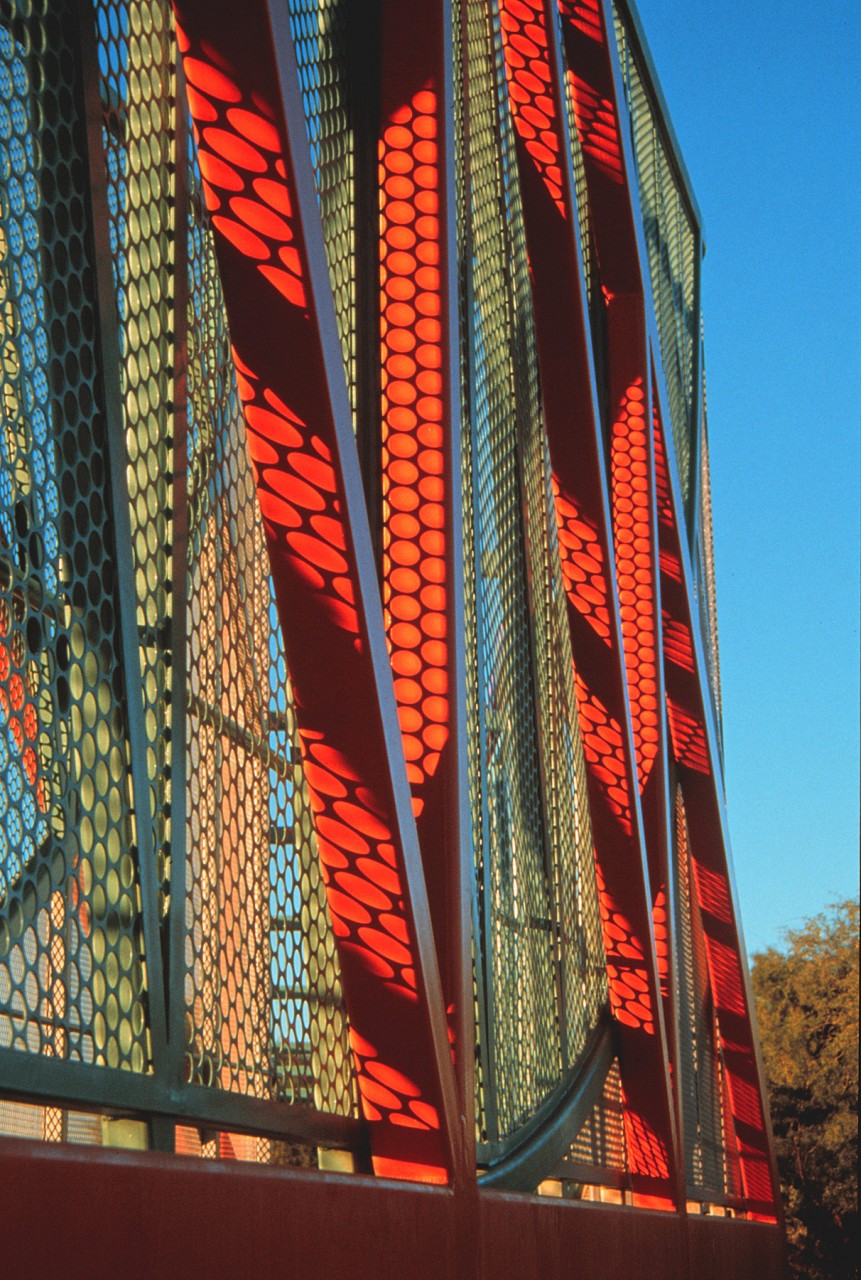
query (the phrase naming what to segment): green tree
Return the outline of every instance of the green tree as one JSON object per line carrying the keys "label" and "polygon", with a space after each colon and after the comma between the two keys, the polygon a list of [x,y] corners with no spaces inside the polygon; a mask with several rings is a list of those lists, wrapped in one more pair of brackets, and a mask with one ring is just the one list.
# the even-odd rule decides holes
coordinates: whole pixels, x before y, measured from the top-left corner
{"label": "green tree", "polygon": [[784,952],[772,948],[753,957],[752,976],[786,1217],[792,1270],[807,1280],[850,1280],[858,1275],[858,1185],[859,901],[847,900],[804,922],[800,929],[786,932]]}

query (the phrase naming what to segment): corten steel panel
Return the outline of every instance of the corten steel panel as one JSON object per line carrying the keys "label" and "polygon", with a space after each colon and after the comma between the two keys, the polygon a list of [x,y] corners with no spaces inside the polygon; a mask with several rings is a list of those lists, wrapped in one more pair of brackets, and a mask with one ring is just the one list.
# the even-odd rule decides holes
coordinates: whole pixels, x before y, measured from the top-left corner
{"label": "corten steel panel", "polygon": [[[530,1197],[399,1184],[386,1180],[267,1169],[243,1164],[202,1162],[177,1157],[89,1151],[0,1141],[0,1184],[4,1189],[3,1250],[17,1280],[32,1280],[56,1273],[60,1257],[63,1276],[144,1278],[204,1275],[219,1280],[245,1275],[300,1276],[305,1280],[399,1280],[406,1275],[421,1280],[561,1280],[565,1277],[593,1276],[605,1280],[664,1280],[680,1274],[684,1263],[679,1219],[675,1215]],[[764,1224],[701,1217],[690,1221],[691,1274],[701,1280],[752,1277],[781,1280],[781,1233]]]}
{"label": "corten steel panel", "polygon": [[297,79],[286,13],[259,3],[241,11],[191,2],[177,6],[178,36],[231,329],[236,367],[293,687],[302,750],[340,961],[362,1101],[377,1172],[445,1182],[463,1153],[437,965],[398,731],[369,535]]}
{"label": "corten steel panel", "polygon": [[[620,564],[615,562],[610,496],[579,249],[571,156],[554,9],[535,0],[501,0],[500,12],[532,274],[535,322],[575,666],[579,716],[585,750],[613,1012],[617,1021],[629,1148],[635,1189],[670,1204],[678,1199],[674,1129],[639,788],[617,591]],[[645,414],[633,410],[647,395],[644,322],[635,294],[633,306],[626,299],[612,315],[613,346],[619,353],[611,374],[610,396],[618,400],[619,439],[624,443],[632,418],[641,428]],[[620,266],[619,281],[631,289],[635,283],[632,264]],[[641,772],[646,774],[644,743],[640,740]],[[638,670],[638,656],[632,653],[632,670]]]}

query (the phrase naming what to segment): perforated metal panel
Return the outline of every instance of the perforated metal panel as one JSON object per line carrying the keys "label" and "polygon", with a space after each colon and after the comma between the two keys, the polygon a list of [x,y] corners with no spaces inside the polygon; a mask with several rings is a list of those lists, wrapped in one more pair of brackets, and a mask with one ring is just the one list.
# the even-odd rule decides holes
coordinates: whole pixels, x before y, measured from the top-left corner
{"label": "perforated metal panel", "polygon": [[558,1172],[561,1176],[571,1177],[583,1182],[600,1181],[602,1171],[625,1174],[628,1168],[628,1161],[621,1082],[618,1062],[614,1062],[605,1081],[601,1099],[593,1107],[587,1120],[580,1130],[567,1155],[560,1165]]}
{"label": "perforated metal panel", "polygon": [[100,375],[79,60],[74,28],[63,7],[35,4],[0,25],[0,325],[2,329],[3,433],[0,442],[0,949],[0,1047],[143,1072],[151,1067],[145,1003],[139,879],[134,844],[122,667],[118,654],[115,531],[111,519],[103,388]]}
{"label": "perforated metal panel", "polygon": [[[352,1117],[356,1102],[337,964],[298,753],[284,659],[194,143],[177,108],[176,53],[169,5],[97,1],[78,24],[64,6],[22,6],[20,18],[0,9],[0,312],[4,417],[0,456],[0,881],[0,1047],[147,1074],[160,1086],[198,1086]],[[94,1102],[147,1112],[147,1099],[97,1074],[81,1086]],[[91,1141],[132,1141],[114,1125],[95,1116]],[[252,1144],[227,1127],[219,1151],[247,1156]],[[105,204],[88,200],[88,165],[106,181]],[[143,751],[135,764],[127,713],[136,707]],[[160,973],[180,983],[167,1022]],[[87,128],[82,67],[97,71]],[[284,1159],[283,1141],[256,1146],[256,1159]],[[107,274],[92,259],[94,242],[106,249]],[[67,1140],[78,1122],[58,1111]],[[0,1131],[16,1131],[17,1119],[3,1112]],[[155,1033],[149,1016],[151,1001],[162,1009]],[[43,1130],[54,1110],[36,1107]],[[148,966],[144,934],[158,952]],[[135,786],[145,815],[135,820]]]}
{"label": "perforated metal panel", "polygon": [[290,25],[295,47],[311,155],[323,223],[323,232],[345,368],[354,411],[356,403],[356,207],[354,109],[348,44],[351,33],[348,0],[289,0]]}
{"label": "perforated metal panel", "polygon": [[350,1115],[355,1108],[336,958],[300,765],[282,641],[269,576],[259,571],[266,562],[265,540],[247,452],[211,235],[198,193],[200,180],[193,149],[189,179],[191,219],[189,230],[188,607],[188,737],[187,742],[188,830],[187,963],[186,986],[188,1079],[262,1097],[274,1096]]}
{"label": "perforated metal panel", "polygon": [[553,1093],[574,1063],[602,1003],[605,987],[581,748],[574,714],[572,668],[537,380],[530,291],[510,127],[504,109],[501,43],[494,10],[478,3],[467,6],[465,140],[470,185],[465,322],[471,352],[468,457],[474,555],[475,680],[470,707],[474,719],[472,781],[476,817],[477,945],[480,1020],[481,1136],[491,1147],[515,1132]]}
{"label": "perforated metal panel", "polygon": [[[426,960],[438,944],[444,988],[462,960],[426,927],[418,862],[373,867],[399,901],[379,951],[362,949],[350,998],[379,1011],[402,928],[424,963],[402,968],[419,1029],[438,1032],[434,1054],[414,1056],[442,1103],[438,1108],[364,1036],[352,1036],[365,1073],[362,1128],[338,954],[349,978],[350,920],[381,892],[371,872],[331,919],[315,833],[326,786],[306,787],[296,726],[309,705],[294,699],[284,654],[313,668],[318,635],[283,591],[277,612],[267,550],[287,526],[262,522],[256,490],[293,427],[232,349],[210,218],[231,245],[220,259],[231,308],[232,257],[271,252],[253,229],[262,219],[292,282],[275,307],[298,306],[291,335],[324,371],[309,376],[302,428],[336,399],[326,264],[380,565],[382,618],[360,617],[373,583],[343,438],[313,458],[315,486],[292,476],[291,501],[336,513],[316,551],[334,566],[354,535],[361,572],[335,586],[363,660],[387,627],[404,759],[387,772],[397,738],[380,656],[358,726],[379,715],[387,736],[381,780],[411,783],[422,857],[449,839],[459,786],[460,645],[464,645],[473,897],[478,1159],[490,1179],[508,1177],[511,1152],[566,1141],[614,1052],[602,1035],[608,990],[575,682],[603,660],[587,643],[609,637],[613,588],[625,589],[593,565],[592,629],[575,673],[538,369],[534,294],[548,279],[529,265],[516,157],[528,153],[548,222],[585,269],[597,398],[605,396],[606,310],[597,255],[592,167],[624,186],[613,104],[567,86],[553,21],[601,33],[597,0],[441,6],[430,25],[454,58],[455,172],[441,125],[450,72],[437,61],[401,94],[384,4],[288,0],[277,71],[290,84],[289,16],[305,129],[294,84],[282,119],[218,67],[230,59],[177,33],[168,0],[0,0],[0,1131],[39,1140],[172,1149],[199,1157],[315,1167],[329,1144],[359,1153],[387,1108],[399,1158],[375,1167],[437,1178],[453,1171],[443,1011]],[[698,230],[628,16],[617,29],[634,139],[655,308],[714,697],[719,698],[705,412],[698,324]],[[712,938],[680,798],[677,849],[683,1103],[688,1187],[709,1198],[738,1194],[751,1159],[737,1147],[730,1111],[757,1119],[752,1086],[721,1039],[710,982]],[[671,1182],[660,1139],[636,1113],[617,1063],[555,1178],[622,1196],[641,1178]],[[689,690],[670,718],[687,767],[708,776],[704,722]],[[455,178],[460,367],[449,370],[448,200]],[[664,653],[697,680],[688,624],[667,614]],[[422,392],[421,425],[395,442],[393,404]],[[449,399],[463,406],[462,477],[451,476]],[[257,189],[242,170],[270,173],[259,200],[230,198],[233,221],[217,214],[224,192]],[[585,486],[625,480],[617,440]],[[464,564],[454,564],[449,516],[462,481]],[[670,483],[662,462],[658,483],[662,538],[674,529]],[[596,548],[601,533],[570,504],[562,537],[578,527]],[[282,434],[245,433],[242,402]],[[617,912],[613,940],[632,959],[631,921]],[[607,537],[626,543],[617,483]],[[633,809],[611,805],[599,820],[633,828]],[[641,986],[617,1012],[617,1027],[632,1024]],[[431,590],[407,567],[422,546]],[[434,921],[446,884],[428,873]],[[400,303],[420,286],[422,321]],[[440,1167],[415,1160],[426,1137]],[[319,251],[312,181],[316,189],[326,263]],[[368,791],[360,814],[380,832]],[[601,718],[589,735],[622,732]],[[412,519],[413,485],[427,503]],[[187,89],[202,143],[188,125]],[[454,615],[463,571],[464,619]],[[565,203],[570,161],[575,209]]]}
{"label": "perforated metal panel", "polygon": [[706,952],[697,896],[692,883],[691,851],[681,788],[677,787],[675,806],[675,846],[678,888],[677,927],[680,944],[679,991],[681,1068],[680,1079],[684,1134],[686,1177],[692,1191],[720,1197],[726,1192],[726,1181],[722,1111],[722,1090],[718,1052],[718,1035],[709,982]]}
{"label": "perforated metal panel", "polygon": [[164,0],[128,4],[128,0],[96,0],[95,9],[112,274],[115,292],[117,352],[105,349],[105,360],[118,359],[126,452],[126,477],[136,599],[147,760],[148,798],[138,798],[152,825],[152,851],[161,892],[160,915],[164,914],[170,867],[171,757],[169,715],[172,687],[169,647],[172,610],[172,554],[173,532],[170,482],[173,463],[173,341],[174,173],[173,104],[176,94],[170,5]]}
{"label": "perforated metal panel", "polygon": [[648,254],[651,285],[660,338],[663,370],[667,386],[672,432],[687,518],[693,519],[690,502],[696,487],[697,434],[698,348],[700,340],[698,308],[699,239],[685,194],[674,168],[666,139],[660,124],[660,114],[638,62],[628,18],[613,7],[626,102],[633,121],[634,150],[643,223]]}
{"label": "perforated metal panel", "polygon": [[710,469],[708,442],[707,407],[705,380],[704,374],[701,399],[700,452],[700,483],[699,544],[700,620],[708,666],[709,681],[717,719],[720,725],[722,709],[714,553]]}

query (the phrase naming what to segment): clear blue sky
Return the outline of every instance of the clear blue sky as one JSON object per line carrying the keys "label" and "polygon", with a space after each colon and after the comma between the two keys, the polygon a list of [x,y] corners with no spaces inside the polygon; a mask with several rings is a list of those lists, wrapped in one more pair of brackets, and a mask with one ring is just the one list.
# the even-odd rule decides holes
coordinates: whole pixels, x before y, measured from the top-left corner
{"label": "clear blue sky", "polygon": [[642,22],[703,216],[707,248],[703,287],[728,809],[742,920],[749,954],[780,943],[783,929],[858,891],[859,691],[859,423],[861,419],[861,155],[858,100],[861,65],[861,6],[852,0],[637,0]]}

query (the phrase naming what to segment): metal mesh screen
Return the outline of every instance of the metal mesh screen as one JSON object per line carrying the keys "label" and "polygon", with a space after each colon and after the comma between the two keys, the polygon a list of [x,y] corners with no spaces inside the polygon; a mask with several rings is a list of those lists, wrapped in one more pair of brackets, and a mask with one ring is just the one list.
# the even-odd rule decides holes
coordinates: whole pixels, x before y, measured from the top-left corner
{"label": "metal mesh screen", "polygon": [[600,1101],[593,1106],[591,1113],[579,1132],[559,1170],[560,1176],[575,1177],[586,1182],[588,1170],[626,1172],[629,1167],[625,1134],[624,1111],[619,1065],[616,1060],[608,1073]]}
{"label": "metal mesh screen", "polygon": [[0,1100],[0,1135],[24,1139],[42,1141],[57,1141],[62,1139],[62,1124],[57,1127],[54,1109]]}
{"label": "metal mesh screen", "polygon": [[139,881],[134,844],[122,675],[115,640],[118,614],[103,399],[98,363],[78,50],[65,7],[38,3],[20,10],[0,7],[0,332],[2,342],[3,426],[0,442],[0,1046],[141,1072],[149,1068]]}
{"label": "metal mesh screen", "polygon": [[688,833],[681,789],[677,787],[676,792],[677,930],[680,943],[679,987],[680,1035],[680,1074],[686,1177],[691,1191],[721,1196],[726,1191],[717,1029],[709,982],[704,936],[692,874]]}
{"label": "metal mesh screen", "polygon": [[614,10],[624,89],[633,124],[634,149],[642,216],[648,254],[652,292],[660,338],[663,368],[667,386],[672,433],[686,512],[691,520],[690,500],[697,484],[693,471],[697,454],[698,349],[700,340],[698,312],[698,237],[685,195],[672,163],[669,148],[659,124],[660,115],[637,61],[635,40],[621,15]]}
{"label": "metal mesh screen", "polygon": [[538,387],[529,284],[512,140],[506,113],[500,39],[493,9],[477,1],[466,8],[464,137],[469,179],[465,314],[470,371],[467,497],[471,500],[474,565],[469,567],[467,587],[474,592],[475,681],[470,702],[476,853],[481,1137],[492,1146],[515,1132],[547,1100],[574,1064],[603,999],[603,968],[581,750],[573,709],[572,670]]}
{"label": "metal mesh screen", "polygon": [[[470,356],[468,315],[471,305],[471,282],[472,238],[469,215],[469,186],[465,160],[467,145],[467,124],[465,36],[468,31],[475,40],[476,11],[459,12],[454,41],[455,58],[454,97],[456,162],[457,258],[461,268],[459,295],[461,368],[468,368]],[[469,658],[466,669],[467,763],[471,824],[471,851],[473,864],[482,843],[482,756],[480,735],[476,731],[479,721],[477,588],[475,559],[466,536],[464,560],[464,629],[466,650]],[[479,1142],[487,1136],[486,1114],[488,1102],[485,1064],[488,1048],[487,1021],[482,958],[476,951],[478,934],[477,895],[473,885],[473,966],[475,1025],[475,1095],[476,1137]],[[472,433],[470,427],[470,384],[463,377],[460,381],[462,434],[461,440],[462,476],[462,498],[465,529],[472,526],[474,508],[473,474],[474,470]]]}
{"label": "metal mesh screen", "polygon": [[356,390],[356,330],[355,153],[348,55],[350,32],[347,0],[289,0],[290,24],[295,46],[312,162],[314,168],[336,314],[349,391],[354,410]]}
{"label": "metal mesh screen", "polygon": [[[583,151],[575,117],[573,94],[569,70],[567,80],[568,92],[563,96],[574,181],[575,209],[579,241],[593,330],[598,322],[598,311],[603,308],[604,301],[600,285],[600,274],[595,245],[591,211],[588,199],[586,172]],[[562,28],[562,6],[558,5],[554,15],[559,46],[564,47]],[[593,331],[593,341],[597,340],[597,334]]]}
{"label": "metal mesh screen", "polygon": [[701,627],[705,644],[710,686],[719,725],[721,721],[721,695],[714,554],[712,516],[712,505],[708,441],[707,408],[705,378],[703,374],[700,437],[700,497],[699,530],[700,558],[699,569],[701,612]]}
{"label": "metal mesh screen", "polygon": [[96,0],[94,10],[97,32],[111,258],[116,299],[120,381],[127,460],[126,466],[147,752],[148,804],[157,879],[163,890],[159,913],[164,914],[170,859],[170,761],[169,709],[171,696],[170,621],[172,610],[172,529],[170,480],[173,460],[173,332],[174,186],[173,104],[176,93],[169,4],[162,0]]}
{"label": "metal mesh screen", "polygon": [[102,1117],[96,1114],[86,1113],[0,1100],[0,1136],[4,1136],[35,1141],[71,1143],[77,1145],[111,1145],[111,1134]]}
{"label": "metal mesh screen", "polygon": [[259,571],[266,558],[264,534],[248,458],[209,226],[197,195],[200,179],[192,148],[189,239],[188,598],[188,867],[186,985],[188,1077],[197,1082],[260,1096],[312,1104],[332,1113],[353,1114],[355,1102],[337,962],[301,770],[280,629],[269,576]]}
{"label": "metal mesh screen", "polygon": [[[236,380],[195,150],[177,105],[176,56],[168,4],[95,0],[91,8],[49,4],[0,5],[0,333],[3,418],[0,446],[0,1047],[157,1076],[175,1090],[203,1086],[353,1117],[357,1103],[337,963],[295,737],[290,691],[236,390]],[[220,1154],[285,1161],[285,1142],[240,1138],[235,1121],[220,1131]],[[120,1089],[98,1072],[81,1086],[94,1103],[146,1113],[149,1094]],[[88,1141],[139,1145],[143,1128],[95,1116]],[[46,1131],[55,1115],[67,1141],[82,1127],[74,1112],[39,1106],[22,1112]],[[27,1088],[27,1074],[0,1055],[0,1087]],[[88,199],[88,168],[106,180],[106,202]],[[178,987],[166,1029],[161,971]],[[143,749],[135,761],[126,712],[135,708]],[[85,109],[82,66],[91,66],[94,97]],[[107,277],[94,261],[93,242],[110,251]],[[162,1008],[160,1032],[153,1031],[150,1003]],[[25,1123],[4,1112],[0,1130]],[[144,799],[136,821],[133,778]],[[146,963],[144,933],[157,952]],[[342,293],[351,289],[342,254]]]}
{"label": "metal mesh screen", "polygon": [[[232,354],[194,136],[189,135],[168,0],[0,0],[0,1026],[0,1091],[31,1102],[0,1101],[0,1131],[46,1140],[142,1145],[178,1118],[175,1149],[200,1157],[300,1165],[317,1160],[305,1133],[347,1133],[358,1109],[340,975],[298,746],[292,697],[237,389],[247,373]],[[470,0],[456,9],[456,141],[462,359],[468,755],[474,861],[475,972],[479,1156],[493,1163],[563,1095],[608,998],[573,666],[541,399],[528,264],[496,0]],[[358,340],[364,390],[380,371],[356,307],[376,308],[378,281],[357,252],[356,132],[368,150],[352,91],[357,70],[348,0],[290,0],[289,9],[347,382],[356,408]],[[642,77],[620,28],[676,450],[687,497],[691,483],[699,335],[693,332],[698,242]],[[691,1184],[718,1192],[726,1183],[719,1046],[679,798],[678,857],[683,945],[684,1087]],[[619,1074],[615,1067],[567,1162],[617,1172],[627,1167]],[[594,314],[603,308],[572,102],[568,102],[580,241]],[[715,636],[707,459],[702,443],[703,632]],[[49,1083],[30,1084],[28,1055],[41,1055]]]}

